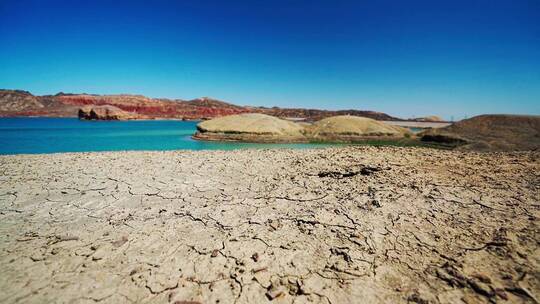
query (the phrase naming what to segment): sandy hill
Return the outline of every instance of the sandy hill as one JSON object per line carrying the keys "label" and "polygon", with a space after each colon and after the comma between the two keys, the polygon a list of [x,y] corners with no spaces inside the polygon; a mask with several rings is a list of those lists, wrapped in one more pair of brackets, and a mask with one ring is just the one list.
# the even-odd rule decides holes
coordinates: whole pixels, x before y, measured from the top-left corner
{"label": "sandy hill", "polygon": [[326,118],[316,122],[312,126],[305,128],[312,138],[341,138],[350,137],[349,139],[356,137],[403,137],[410,132],[406,129],[401,127],[389,125],[369,118],[344,115],[346,116],[337,116]]}
{"label": "sandy hill", "polygon": [[533,150],[540,149],[540,116],[510,115],[480,115],[469,119],[463,120],[445,128],[435,129],[431,129],[420,134],[423,140],[458,145],[462,149],[489,151]]}
{"label": "sandy hill", "polygon": [[194,137],[199,139],[216,140],[229,140],[250,141],[263,142],[270,141],[274,142],[287,141],[306,141],[302,133],[303,127],[293,122],[277,118],[269,115],[253,113],[247,113],[245,114],[233,115],[217,118],[199,123],[197,127],[198,131]]}
{"label": "sandy hill", "polygon": [[290,142],[323,141],[349,142],[360,141],[367,139],[389,139],[402,138],[411,132],[406,129],[395,126],[388,125],[372,119],[354,116],[337,116],[323,119],[312,124],[304,123],[297,123],[262,114],[255,114],[251,113],[227,116],[202,122],[198,125],[198,132],[193,138],[211,140],[227,140],[261,142]]}

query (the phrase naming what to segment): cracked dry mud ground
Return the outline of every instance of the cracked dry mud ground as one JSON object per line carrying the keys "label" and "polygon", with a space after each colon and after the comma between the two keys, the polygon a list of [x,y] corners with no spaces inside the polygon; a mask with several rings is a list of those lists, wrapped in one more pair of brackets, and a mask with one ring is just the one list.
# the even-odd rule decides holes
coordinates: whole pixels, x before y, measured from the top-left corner
{"label": "cracked dry mud ground", "polygon": [[127,152],[0,156],[0,303],[262,303],[271,301],[279,303],[485,303],[489,302],[536,303],[540,296],[539,204],[540,198],[540,152],[482,154],[414,148],[347,147],[316,150],[253,150],[201,152]]}

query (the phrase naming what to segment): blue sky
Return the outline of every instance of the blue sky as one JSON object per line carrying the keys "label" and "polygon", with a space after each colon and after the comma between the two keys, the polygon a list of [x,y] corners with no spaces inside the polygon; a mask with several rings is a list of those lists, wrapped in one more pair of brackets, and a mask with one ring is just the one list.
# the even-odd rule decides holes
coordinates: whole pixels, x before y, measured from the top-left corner
{"label": "blue sky", "polygon": [[54,1],[0,0],[0,88],[24,89],[36,94],[54,94],[60,91],[105,94],[131,93],[157,97],[189,99],[202,96],[209,96],[243,105],[254,105],[335,109],[370,109],[404,117],[434,114],[457,119],[483,113],[509,113],[540,114],[540,0],[432,1],[294,1]]}

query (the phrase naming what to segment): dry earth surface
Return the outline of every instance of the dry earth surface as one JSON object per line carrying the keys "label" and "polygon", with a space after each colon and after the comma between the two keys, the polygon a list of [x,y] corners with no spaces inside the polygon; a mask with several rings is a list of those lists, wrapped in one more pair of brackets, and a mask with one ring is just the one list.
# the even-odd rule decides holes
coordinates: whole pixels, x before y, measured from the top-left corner
{"label": "dry earth surface", "polygon": [[481,153],[408,148],[349,147],[314,150],[269,150],[88,153],[0,156],[0,303],[262,303],[272,301],[278,303],[536,303],[540,297],[540,209],[540,152]]}

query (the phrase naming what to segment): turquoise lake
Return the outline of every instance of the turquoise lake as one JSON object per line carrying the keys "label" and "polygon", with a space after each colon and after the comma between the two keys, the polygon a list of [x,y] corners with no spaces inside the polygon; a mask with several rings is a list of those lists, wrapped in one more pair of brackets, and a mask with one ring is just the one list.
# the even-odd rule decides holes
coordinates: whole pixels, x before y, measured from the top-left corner
{"label": "turquoise lake", "polygon": [[329,146],[331,144],[262,144],[196,141],[190,137],[196,130],[196,121],[160,121],[156,120],[144,121],[81,121],[76,118],[0,118],[0,154],[75,152],[139,150],[227,150],[247,148],[317,148]]}

